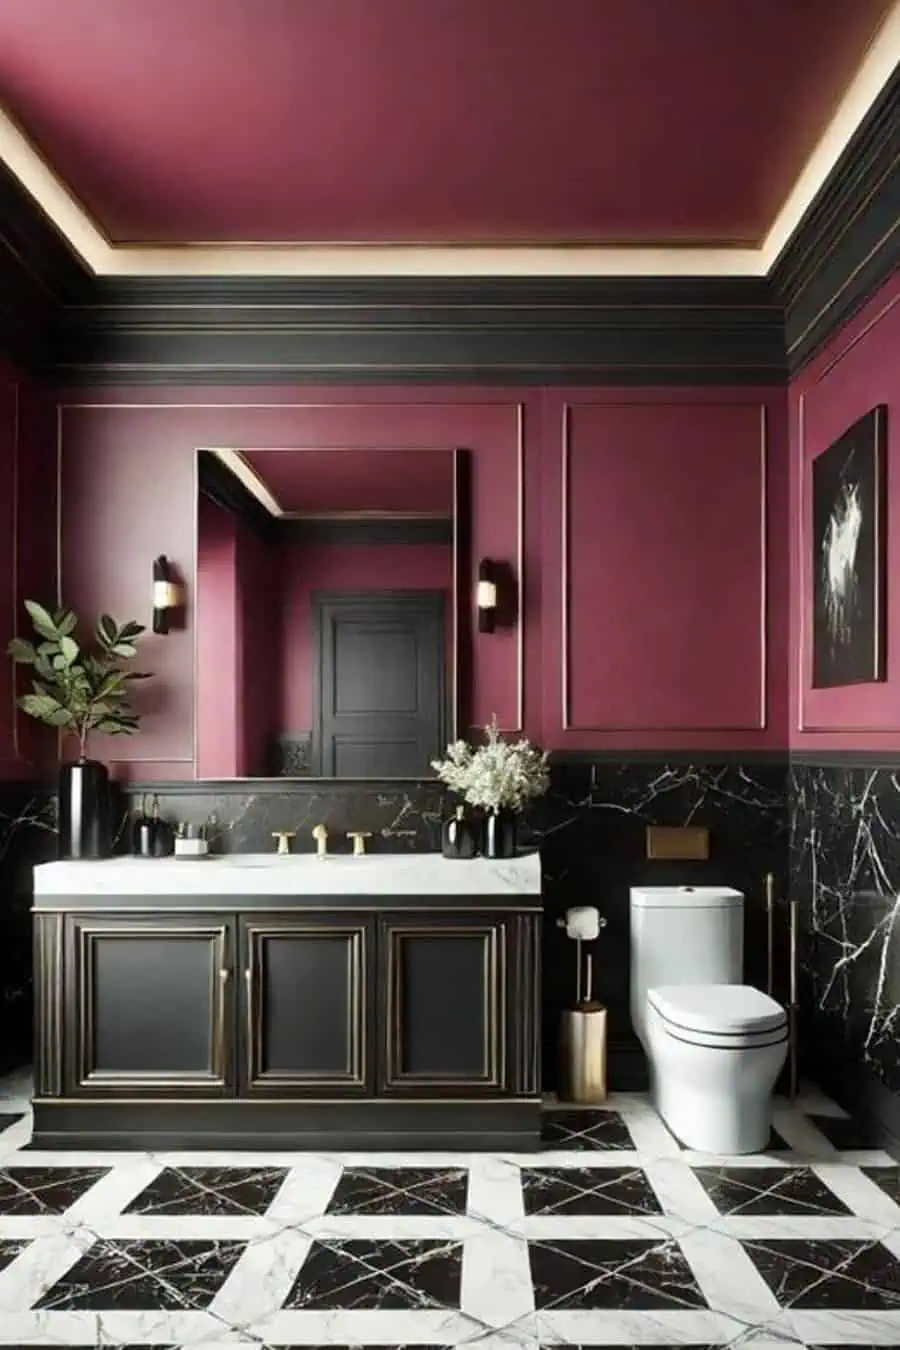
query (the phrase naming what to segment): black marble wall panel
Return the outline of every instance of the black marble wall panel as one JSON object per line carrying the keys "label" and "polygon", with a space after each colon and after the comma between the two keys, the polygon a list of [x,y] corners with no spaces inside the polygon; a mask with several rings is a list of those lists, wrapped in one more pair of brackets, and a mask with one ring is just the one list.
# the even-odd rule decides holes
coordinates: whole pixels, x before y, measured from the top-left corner
{"label": "black marble wall panel", "polygon": [[[521,843],[541,848],[545,879],[544,1038],[545,1087],[556,1083],[556,1032],[560,1010],[574,999],[574,952],[556,922],[571,904],[597,904],[609,922],[595,946],[596,995],[609,1007],[611,1048],[610,1078],[615,1087],[640,1087],[644,1080],[643,1061],[631,1032],[628,1005],[629,935],[628,890],[634,884],[731,884],[747,895],[746,951],[748,975],[758,985],[765,982],[764,876],[775,873],[779,898],[785,894],[787,877],[786,763],[782,761],[722,764],[625,760],[559,763],[553,766],[551,791],[530,814],[521,831]],[[274,831],[294,830],[296,851],[314,850],[313,825],[327,824],[330,848],[349,852],[348,830],[371,831],[370,849],[429,851],[439,848],[443,793],[436,782],[394,783],[261,780],[254,782],[167,784],[154,789],[117,791],[115,820],[118,851],[128,851],[133,817],[144,795],[158,794],[161,814],[170,821],[209,825],[212,847],[218,851],[271,851]],[[30,865],[55,855],[52,794],[21,789],[11,792],[0,817],[0,878],[13,896],[18,938],[10,947],[8,984],[12,993],[30,988],[30,951],[27,913],[31,887]],[[709,861],[674,863],[646,860],[644,831],[647,824],[701,824],[710,829],[711,853]],[[779,952],[786,927],[779,912]]]}
{"label": "black marble wall panel", "polygon": [[791,895],[800,901],[801,1057],[817,1077],[838,1092],[844,1083],[845,1094],[882,1119],[887,1128],[900,1135],[900,1104],[890,1095],[900,1093],[900,775],[900,769],[884,765],[852,763],[806,764],[793,760],[790,768],[789,803],[791,826]]}
{"label": "black marble wall panel", "polygon": [[[574,947],[556,922],[572,904],[595,904],[607,918],[607,926],[593,945],[597,996],[608,1006],[611,1080],[622,1089],[645,1085],[644,1061],[631,1031],[629,1005],[630,926],[628,889],[635,884],[682,885],[730,884],[745,893],[745,965],[749,981],[766,988],[767,964],[765,877],[769,871],[776,877],[776,993],[785,994],[787,949],[787,871],[786,760],[721,764],[629,760],[560,765],[553,770],[551,791],[532,817],[533,838],[541,845],[545,883],[544,983],[545,987],[544,1052],[545,1084],[556,1081],[556,1033],[559,1010],[574,1000]],[[651,825],[702,825],[710,830],[710,858],[705,861],[672,862],[645,858],[645,827]]]}

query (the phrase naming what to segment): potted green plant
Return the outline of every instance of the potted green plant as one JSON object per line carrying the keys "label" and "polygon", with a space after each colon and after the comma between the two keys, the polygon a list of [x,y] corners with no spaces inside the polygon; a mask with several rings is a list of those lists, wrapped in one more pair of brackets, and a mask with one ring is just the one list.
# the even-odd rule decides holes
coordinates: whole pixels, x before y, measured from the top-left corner
{"label": "potted green plant", "polygon": [[63,732],[77,744],[77,760],[61,763],[59,781],[59,828],[61,857],[94,858],[107,856],[110,848],[109,809],[109,774],[105,765],[88,757],[89,739],[94,731],[114,735],[132,735],[139,729],[139,718],[130,704],[130,682],[148,678],[150,674],[126,669],[126,664],[137,654],[136,641],[146,629],[134,620],[121,624],[105,613],[98,619],[91,648],[80,643],[74,635],[79,622],[73,611],[63,606],[50,610],[32,600],[24,601],[37,640],[15,637],[6,648],[15,663],[33,668],[32,689],[17,699],[18,706],[28,715]]}

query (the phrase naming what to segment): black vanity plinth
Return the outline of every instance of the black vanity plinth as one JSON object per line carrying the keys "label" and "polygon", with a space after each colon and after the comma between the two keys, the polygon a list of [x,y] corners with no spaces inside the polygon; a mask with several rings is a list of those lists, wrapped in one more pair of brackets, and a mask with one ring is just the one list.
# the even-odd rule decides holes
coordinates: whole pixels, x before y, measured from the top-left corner
{"label": "black vanity plinth", "polygon": [[540,1126],[539,1035],[540,896],[533,895],[448,896],[39,895],[35,907],[36,1057],[33,1142],[38,1149],[527,1149],[537,1147]]}

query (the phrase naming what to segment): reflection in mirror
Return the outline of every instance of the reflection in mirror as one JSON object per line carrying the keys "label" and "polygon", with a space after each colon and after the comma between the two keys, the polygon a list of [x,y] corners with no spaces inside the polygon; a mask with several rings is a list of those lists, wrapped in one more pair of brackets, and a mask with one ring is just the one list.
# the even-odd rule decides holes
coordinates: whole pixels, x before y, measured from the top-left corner
{"label": "reflection in mirror", "polygon": [[373,450],[198,450],[196,618],[197,628],[197,766],[201,778],[273,776],[373,777],[433,777],[430,763],[460,725],[459,673],[469,605],[465,451]]}

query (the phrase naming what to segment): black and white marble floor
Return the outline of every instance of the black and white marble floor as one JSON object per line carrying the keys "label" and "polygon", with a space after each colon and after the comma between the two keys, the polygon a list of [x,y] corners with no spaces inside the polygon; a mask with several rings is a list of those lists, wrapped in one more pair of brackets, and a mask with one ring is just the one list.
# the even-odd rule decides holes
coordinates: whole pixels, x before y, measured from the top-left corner
{"label": "black and white marble floor", "polygon": [[615,1096],[604,1111],[547,1112],[545,1150],[538,1154],[54,1154],[30,1149],[26,1078],[0,1084],[0,1346],[203,1346],[205,1350],[299,1346],[471,1346],[483,1350],[536,1350],[540,1347],[727,1346],[750,1350],[900,1345],[900,1168],[828,1102],[810,1090],[793,1106],[778,1103],[769,1153],[739,1160],[682,1151],[640,1095]]}

